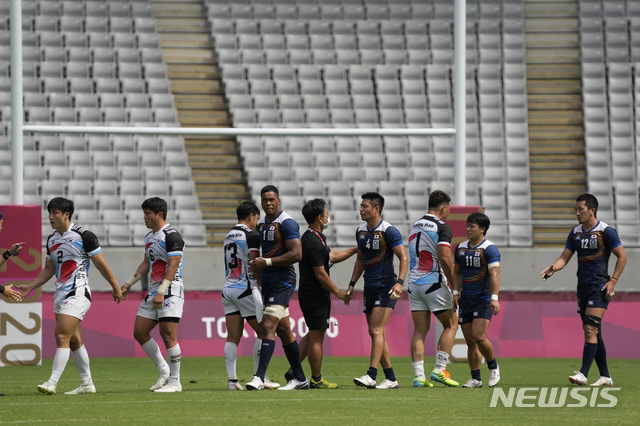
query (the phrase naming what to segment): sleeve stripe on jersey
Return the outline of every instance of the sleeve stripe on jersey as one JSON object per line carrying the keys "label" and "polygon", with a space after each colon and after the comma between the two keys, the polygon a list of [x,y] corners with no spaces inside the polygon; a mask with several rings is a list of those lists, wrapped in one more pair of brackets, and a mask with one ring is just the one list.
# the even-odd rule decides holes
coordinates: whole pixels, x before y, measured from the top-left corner
{"label": "sleeve stripe on jersey", "polygon": [[103,250],[101,249],[103,248],[99,247],[98,248],[92,251],[87,253],[90,256],[94,256]]}
{"label": "sleeve stripe on jersey", "polygon": [[168,258],[169,257],[176,256],[181,256],[183,255],[183,251],[176,251],[167,253]]}
{"label": "sleeve stripe on jersey", "polygon": [[250,248],[249,251],[251,253],[255,252],[259,253],[260,252],[259,248]]}
{"label": "sleeve stripe on jersey", "polygon": [[500,266],[500,262],[493,262],[488,264],[488,269],[490,269],[494,267],[498,267]]}
{"label": "sleeve stripe on jersey", "polygon": [[450,243],[445,241],[442,241],[438,243],[438,245],[442,245],[444,246],[451,247],[451,244]]}

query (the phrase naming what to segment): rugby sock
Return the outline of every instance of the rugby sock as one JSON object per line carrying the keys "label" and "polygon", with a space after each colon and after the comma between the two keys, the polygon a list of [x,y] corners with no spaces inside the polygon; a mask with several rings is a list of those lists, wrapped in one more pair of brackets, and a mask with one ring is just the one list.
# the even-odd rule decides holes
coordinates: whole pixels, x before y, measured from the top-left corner
{"label": "rugby sock", "polygon": [[260,358],[261,349],[262,343],[262,339],[257,338],[255,343],[254,346],[253,354],[254,360],[254,370],[252,371],[256,372],[258,370]]}
{"label": "rugby sock", "polygon": [[489,370],[493,370],[498,368],[498,365],[495,359],[495,357],[493,360],[489,361],[487,361],[487,365],[489,369]]}
{"label": "rugby sock", "polygon": [[289,362],[294,374],[294,378],[299,381],[304,382],[306,379],[301,363],[300,358],[300,351],[298,343],[295,339],[293,342],[283,347],[286,356]]}
{"label": "rugby sock", "polygon": [[598,349],[598,343],[585,343],[583,351],[582,368],[581,366],[580,372],[586,377],[588,376],[589,370]]}
{"label": "rugby sock", "polygon": [[80,347],[80,348],[73,352],[73,356],[76,367],[80,375],[81,380],[82,384],[91,384],[92,382],[90,367],[90,362],[88,354],[85,345]]}
{"label": "rugby sock", "polygon": [[449,356],[446,352],[438,350],[436,354],[436,358],[435,369],[441,371],[445,370],[448,362]]}
{"label": "rugby sock", "polygon": [[423,378],[425,377],[424,368],[424,361],[421,361],[417,362],[413,362],[412,365],[414,372],[415,377]]}
{"label": "rugby sock", "polygon": [[180,380],[181,353],[180,345],[176,344],[173,348],[167,349],[167,354],[170,361],[169,366],[170,372],[170,376],[169,381],[175,381],[179,382]]}
{"label": "rugby sock", "polygon": [[392,367],[391,367],[387,369],[383,369],[385,376],[385,378],[391,381],[396,381],[396,379],[395,374]]}
{"label": "rugby sock", "polygon": [[481,370],[479,369],[475,370],[471,370],[471,378],[476,380],[481,381]]}
{"label": "rugby sock", "polygon": [[236,375],[236,371],[237,351],[238,347],[236,343],[230,342],[226,342],[224,349],[225,361],[228,378],[230,380],[237,379]]}
{"label": "rugby sock", "polygon": [[259,377],[263,382],[270,361],[273,355],[275,348],[275,340],[266,339],[262,339],[262,346],[260,350],[259,365],[256,371],[255,376]]}
{"label": "rugby sock", "polygon": [[160,349],[155,340],[152,338],[141,346],[144,351],[149,358],[153,361],[160,373],[165,372],[169,369],[166,361],[162,355]]}
{"label": "rugby sock", "polygon": [[320,382],[322,379],[322,375],[318,376],[319,377],[312,376],[312,380],[316,382]]}
{"label": "rugby sock", "polygon": [[598,347],[595,356],[595,360],[597,365],[599,369],[600,375],[602,377],[610,377],[607,362],[606,355],[606,351],[604,343],[602,336],[601,328],[599,328],[598,336]]}
{"label": "rugby sock", "polygon": [[377,379],[377,375],[378,369],[370,366],[368,370],[367,369],[367,373],[374,381]]}
{"label": "rugby sock", "polygon": [[71,352],[70,348],[57,348],[54,358],[52,368],[52,373],[49,380],[57,384],[61,375],[63,372],[68,361]]}

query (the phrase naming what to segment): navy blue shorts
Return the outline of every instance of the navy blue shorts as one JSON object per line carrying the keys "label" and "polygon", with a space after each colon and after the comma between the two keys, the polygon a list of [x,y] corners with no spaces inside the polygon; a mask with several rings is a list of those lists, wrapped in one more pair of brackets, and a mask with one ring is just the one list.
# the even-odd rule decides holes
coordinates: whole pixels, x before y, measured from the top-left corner
{"label": "navy blue shorts", "polygon": [[602,308],[607,309],[610,301],[606,297],[606,292],[601,290],[601,286],[591,284],[589,285],[577,285],[577,294],[578,314],[584,315],[587,308]]}
{"label": "navy blue shorts", "polygon": [[490,307],[491,301],[483,297],[470,299],[463,296],[459,300],[459,324],[465,324],[470,323],[475,319],[486,319],[491,320],[493,314]]}
{"label": "navy blue shorts", "polygon": [[373,308],[378,307],[389,308],[394,309],[397,299],[394,300],[390,299],[389,291],[391,290],[391,287],[379,286],[364,286],[364,307],[363,312],[366,314],[371,313]]}
{"label": "navy blue shorts", "polygon": [[262,285],[262,293],[263,301],[264,305],[278,305],[289,306],[289,302],[295,290],[291,287],[280,283],[272,283],[274,284]]}

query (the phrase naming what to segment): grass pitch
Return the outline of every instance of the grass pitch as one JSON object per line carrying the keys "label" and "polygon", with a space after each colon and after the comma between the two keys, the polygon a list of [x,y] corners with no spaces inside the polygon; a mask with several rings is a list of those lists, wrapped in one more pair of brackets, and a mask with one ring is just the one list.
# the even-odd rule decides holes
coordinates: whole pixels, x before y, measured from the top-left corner
{"label": "grass pitch", "polygon": [[[393,358],[393,364],[400,386],[399,390],[372,390],[356,387],[351,379],[366,373],[368,358],[326,358],[323,367],[325,377],[340,386],[334,390],[235,392],[227,391],[224,359],[220,357],[205,358],[182,358],[183,393],[159,394],[147,391],[157,378],[157,370],[147,358],[91,358],[93,377],[98,393],[94,395],[63,395],[79,385],[79,376],[71,359],[58,385],[58,394],[51,396],[39,394],[35,387],[49,378],[52,359],[44,360],[41,367],[0,367],[0,391],[6,394],[0,398],[0,424],[96,424],[107,425],[134,424],[175,425],[216,424],[329,424],[338,422],[344,425],[370,424],[528,424],[535,423],[558,424],[637,424],[640,413],[640,383],[637,373],[640,369],[640,360],[609,360],[610,370],[616,386],[622,389],[614,393],[618,401],[614,408],[585,407],[581,408],[523,408],[489,407],[493,390],[487,387],[488,373],[486,365],[481,368],[485,387],[481,389],[447,388],[437,384],[432,388],[412,388],[413,373],[409,358]],[[510,387],[568,387],[567,376],[579,368],[579,359],[498,359],[502,373],[501,387],[507,392]],[[284,385],[283,373],[289,367],[284,357],[274,357],[268,371],[270,378]],[[253,360],[248,357],[238,359],[238,377],[243,385],[251,379]],[[453,378],[464,384],[470,376],[467,364],[452,364],[448,368]],[[595,363],[591,369],[590,383],[598,377]],[[425,359],[425,369],[432,368],[433,359]],[[304,361],[305,373],[309,373],[308,364]],[[378,382],[384,378],[380,368]]]}

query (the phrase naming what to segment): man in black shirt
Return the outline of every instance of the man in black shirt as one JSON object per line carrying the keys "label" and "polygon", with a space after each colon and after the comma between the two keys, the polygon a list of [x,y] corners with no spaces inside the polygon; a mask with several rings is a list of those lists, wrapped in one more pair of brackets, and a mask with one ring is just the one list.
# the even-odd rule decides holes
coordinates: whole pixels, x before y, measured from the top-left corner
{"label": "man in black shirt", "polygon": [[309,330],[308,334],[304,336],[300,342],[300,355],[302,361],[308,354],[312,375],[310,382],[310,388],[319,388],[330,389],[337,388],[337,384],[328,382],[322,377],[321,370],[323,351],[322,346],[325,333],[329,327],[331,306],[330,292],[348,305],[351,297],[345,291],[341,290],[334,284],[329,275],[329,269],[332,264],[342,262],[356,253],[355,247],[339,252],[332,252],[328,245],[322,231],[328,227],[330,221],[326,202],[321,199],[313,199],[305,204],[302,209],[303,216],[309,225],[309,229],[301,236],[302,258],[299,265],[300,276],[299,295],[299,303]]}

